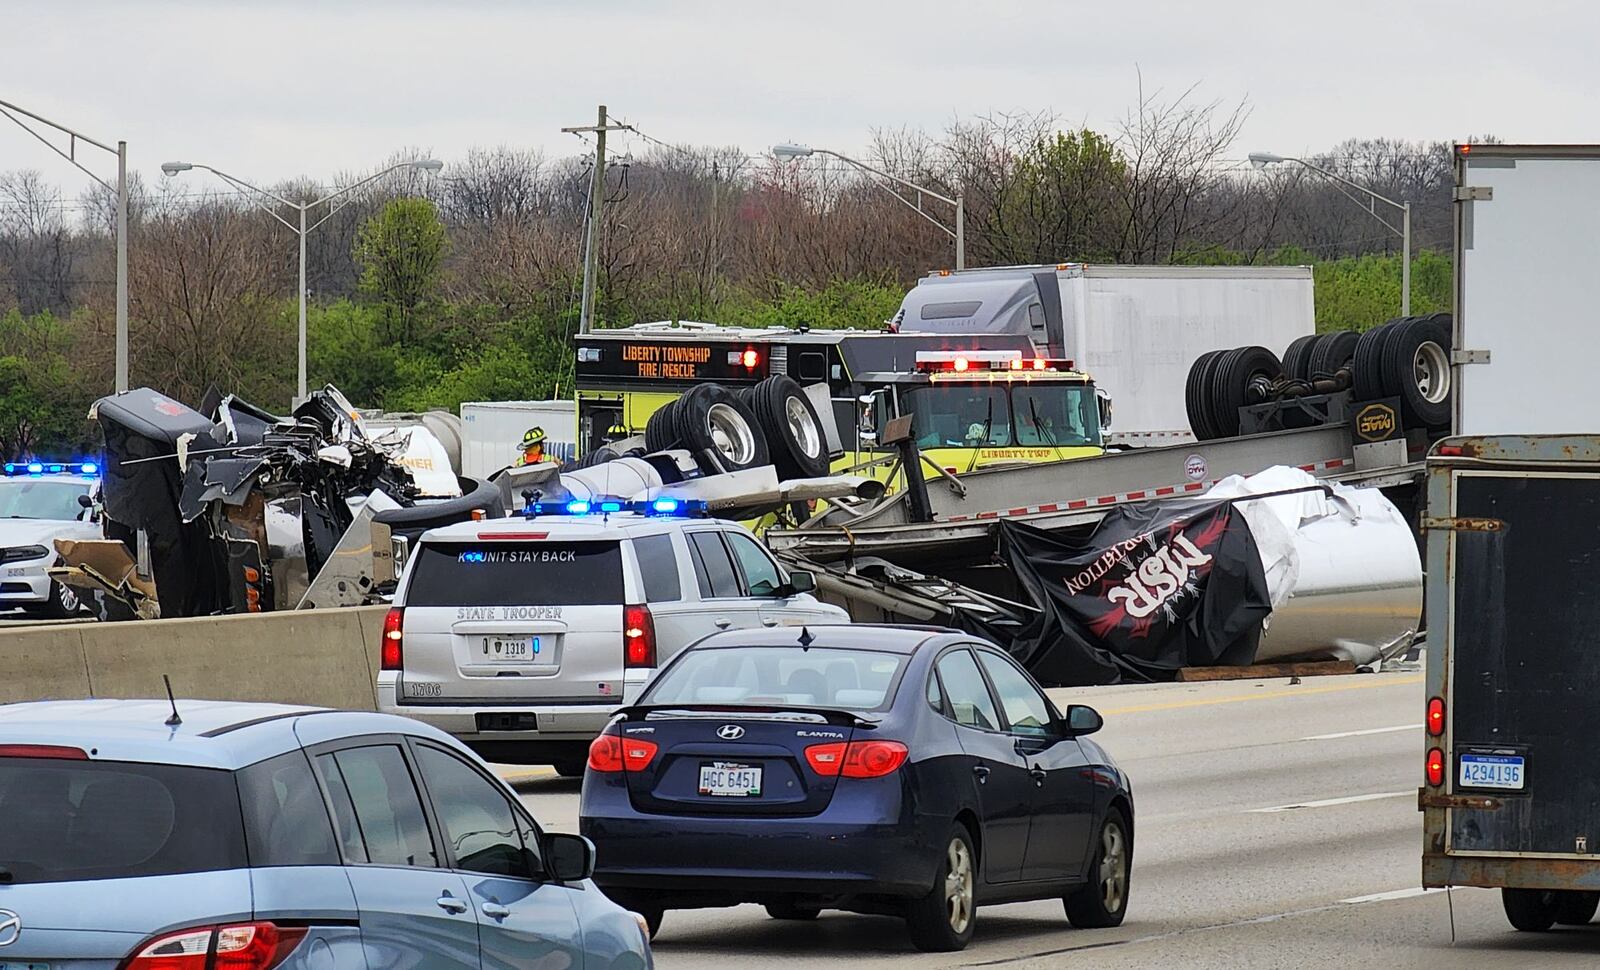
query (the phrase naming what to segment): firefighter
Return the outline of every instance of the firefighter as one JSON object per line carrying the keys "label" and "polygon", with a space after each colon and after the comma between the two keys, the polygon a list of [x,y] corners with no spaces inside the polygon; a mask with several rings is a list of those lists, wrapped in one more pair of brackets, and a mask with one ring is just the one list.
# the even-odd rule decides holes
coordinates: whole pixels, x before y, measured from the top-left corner
{"label": "firefighter", "polygon": [[536,426],[528,430],[524,435],[521,442],[522,454],[518,462],[518,466],[529,466],[543,463],[545,459],[544,453],[546,436],[542,428]]}

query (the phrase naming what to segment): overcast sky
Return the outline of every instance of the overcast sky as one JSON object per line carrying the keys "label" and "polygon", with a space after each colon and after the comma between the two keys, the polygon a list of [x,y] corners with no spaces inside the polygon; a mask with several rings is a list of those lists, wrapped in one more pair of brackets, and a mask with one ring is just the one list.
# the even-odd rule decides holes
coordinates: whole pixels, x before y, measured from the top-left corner
{"label": "overcast sky", "polygon": [[[0,97],[106,140],[127,139],[133,168],[154,180],[164,159],[184,158],[267,181],[367,168],[403,148],[418,147],[448,161],[471,148],[504,145],[566,155],[583,149],[561,126],[592,123],[598,102],[658,139],[739,146],[755,152],[789,139],[849,152],[866,145],[872,128],[906,125],[937,131],[955,119],[996,111],[1055,111],[1067,122],[1108,130],[1135,99],[1140,70],[1146,87],[1174,94],[1198,82],[1201,98],[1249,102],[1251,114],[1232,156],[1262,148],[1286,154],[1318,150],[1349,136],[1451,139],[1488,132],[1510,141],[1600,141],[1600,58],[1594,55],[1600,5],[1577,0],[1264,2],[1017,0],[791,0],[785,3],[618,0],[165,0],[0,0]],[[75,194],[86,180],[0,117],[0,171],[37,167]]]}

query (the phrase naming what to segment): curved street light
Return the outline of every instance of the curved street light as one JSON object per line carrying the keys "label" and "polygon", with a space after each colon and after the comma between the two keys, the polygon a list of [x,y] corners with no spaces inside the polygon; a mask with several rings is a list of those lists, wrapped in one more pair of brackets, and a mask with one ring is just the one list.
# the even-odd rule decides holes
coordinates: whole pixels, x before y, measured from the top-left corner
{"label": "curved street light", "polygon": [[[1266,152],[1251,152],[1247,159],[1256,170],[1263,170],[1269,165],[1284,162],[1292,162],[1334,181],[1342,194],[1364,208],[1381,224],[1402,237],[1401,316],[1410,316],[1411,226],[1411,203],[1392,200],[1334,172],[1311,163],[1303,159]],[[1402,217],[1401,226],[1397,227],[1377,214],[1375,202],[1382,202],[1400,210]],[[1345,190],[1345,186],[1367,195],[1368,200],[1365,204]]]}
{"label": "curved street light", "polygon": [[[965,268],[964,193],[958,187],[954,199],[833,150],[791,143],[780,143],[771,147],[771,154],[780,161],[788,162],[817,155],[827,155],[841,160],[857,168],[907,188],[918,195],[915,202],[890,188],[880,185],[884,190],[915,211],[926,220],[955,240],[955,267],[958,271]],[[955,211],[955,226],[953,230],[926,213],[921,204],[924,195],[953,206]]]}
{"label": "curved street light", "polygon": [[[351,194],[391,173],[407,169],[435,174],[443,168],[443,162],[436,159],[418,159],[397,164],[311,202],[297,203],[208,165],[181,161],[167,161],[160,166],[163,174],[170,177],[195,169],[207,170],[250,195],[253,203],[298,235],[299,247],[297,390],[296,403],[307,399],[307,298],[306,275],[306,236],[351,202],[350,198],[333,207],[320,219],[308,227],[306,221],[308,210]],[[287,221],[258,197],[264,197],[284,206],[298,211],[298,226]]]}

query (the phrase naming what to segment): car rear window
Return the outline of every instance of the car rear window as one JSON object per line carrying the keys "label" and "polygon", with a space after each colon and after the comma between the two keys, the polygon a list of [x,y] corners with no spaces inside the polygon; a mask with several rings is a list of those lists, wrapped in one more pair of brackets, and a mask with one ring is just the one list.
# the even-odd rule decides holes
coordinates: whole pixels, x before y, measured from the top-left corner
{"label": "car rear window", "polygon": [[886,652],[819,647],[803,648],[797,645],[692,649],[660,674],[639,702],[646,705],[700,705],[768,707],[790,705],[860,711],[880,710],[889,706],[905,656]]}
{"label": "car rear window", "polygon": [[17,883],[61,882],[168,875],[239,868],[248,864],[238,789],[232,772],[184,766],[27,758],[0,758],[0,864]]}
{"label": "car rear window", "polygon": [[534,542],[422,543],[411,566],[412,574],[404,599],[407,607],[526,605],[585,605],[623,603],[623,574],[618,541]]}

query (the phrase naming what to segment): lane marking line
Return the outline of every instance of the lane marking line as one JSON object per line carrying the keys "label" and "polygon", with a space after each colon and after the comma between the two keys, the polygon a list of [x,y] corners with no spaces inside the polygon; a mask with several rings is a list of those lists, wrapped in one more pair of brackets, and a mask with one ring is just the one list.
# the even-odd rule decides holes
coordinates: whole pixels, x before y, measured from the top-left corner
{"label": "lane marking line", "polygon": [[1246,810],[1246,813],[1279,813],[1302,809],[1320,808],[1410,796],[1415,795],[1415,789],[1405,791],[1367,794],[1288,804],[1270,807]]}
{"label": "lane marking line", "polygon": [[1432,888],[1415,887],[1404,889],[1378,893],[1339,900],[1344,904],[1360,904],[1390,901],[1417,897],[1446,891],[1441,888]]}
{"label": "lane marking line", "polygon": [[1422,675],[1391,679],[1383,675],[1375,675],[1375,679],[1357,683],[1262,692],[1235,696],[1100,709],[1101,715],[1116,715],[1191,708],[1260,700],[1342,692],[1354,690],[1404,686],[1420,684],[1425,680]]}
{"label": "lane marking line", "polygon": [[1405,731],[1420,730],[1425,726],[1422,724],[1412,724],[1324,734],[1305,737],[1298,739],[1302,741],[1320,741],[1374,735]]}

